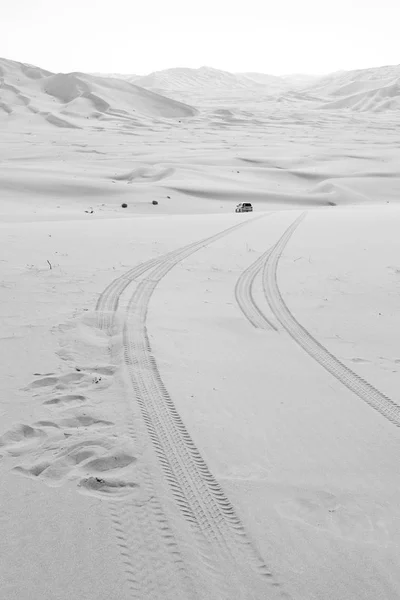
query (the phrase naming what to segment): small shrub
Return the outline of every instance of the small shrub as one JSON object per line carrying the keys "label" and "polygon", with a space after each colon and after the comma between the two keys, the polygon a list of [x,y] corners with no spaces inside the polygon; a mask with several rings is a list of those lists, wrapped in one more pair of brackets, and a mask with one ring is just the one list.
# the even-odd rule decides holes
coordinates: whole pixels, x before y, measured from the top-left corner
{"label": "small shrub", "polygon": [[122,208],[126,208],[129,206],[125,203],[122,203],[121,206]]}
{"label": "small shrub", "polygon": [[152,202],[153,205],[158,205],[158,201],[154,200]]}

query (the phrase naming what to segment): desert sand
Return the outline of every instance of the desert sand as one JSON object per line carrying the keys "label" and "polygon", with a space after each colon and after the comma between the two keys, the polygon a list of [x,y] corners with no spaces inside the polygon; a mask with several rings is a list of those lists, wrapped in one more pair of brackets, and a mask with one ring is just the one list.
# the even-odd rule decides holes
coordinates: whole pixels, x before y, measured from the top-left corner
{"label": "desert sand", "polygon": [[[258,73],[231,74],[213,69],[173,69],[143,77],[126,75],[54,74],[37,67],[0,59],[0,414],[0,597],[5,600],[397,600],[400,596],[400,405],[398,400],[400,247],[399,88],[400,66],[338,73],[316,80],[305,77],[278,78]],[[252,202],[254,213],[235,214],[236,203]]]}

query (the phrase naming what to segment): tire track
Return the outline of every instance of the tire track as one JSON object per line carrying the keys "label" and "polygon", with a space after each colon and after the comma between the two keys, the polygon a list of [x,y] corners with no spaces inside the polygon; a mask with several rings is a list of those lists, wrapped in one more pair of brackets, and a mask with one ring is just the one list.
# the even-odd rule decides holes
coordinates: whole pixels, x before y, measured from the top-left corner
{"label": "tire track", "polygon": [[111,520],[115,531],[117,545],[119,549],[126,576],[126,582],[130,600],[142,600],[146,598],[153,600],[170,600],[181,597],[190,600],[200,600],[189,574],[180,550],[161,505],[155,497],[150,497],[147,501],[133,507],[127,503],[122,504],[112,503],[110,507]]}
{"label": "tire track", "polygon": [[[257,555],[258,569],[265,577],[260,577],[262,590],[255,595],[243,589],[243,579],[238,578],[238,572],[243,570],[240,563],[235,572],[230,564],[228,543],[213,549],[204,543],[203,529],[213,530],[213,524],[207,523],[207,510],[203,510],[202,527],[198,528],[191,506],[184,494],[180,494],[181,484],[174,471],[169,467],[170,457],[161,451],[163,441],[153,435],[155,454],[167,475],[164,479],[164,492],[156,488],[154,479],[147,470],[142,482],[154,508],[134,505],[124,506],[121,502],[110,505],[110,515],[114,528],[122,562],[125,567],[129,597],[135,600],[150,599],[174,600],[181,596],[190,600],[227,600],[258,599],[265,596],[265,578],[271,577],[261,559]],[[227,234],[265,215],[249,221],[242,222],[219,233],[136,266],[112,282],[104,291],[97,302],[98,326],[110,334],[114,335],[114,320],[120,297],[127,287],[147,271],[168,263],[169,269],[186,256]],[[175,523],[170,510],[164,511],[168,504],[165,493],[168,488],[178,494],[177,504],[188,519],[187,531],[183,536],[181,518]],[[147,434],[163,426],[158,417],[153,415],[154,422],[147,413],[146,403],[141,402],[141,388],[136,385],[137,408],[146,427]],[[138,342],[133,322],[133,330],[126,325],[124,330],[125,348],[125,358],[133,385],[137,374],[133,373],[139,363],[127,346],[128,337],[134,335],[133,345]],[[138,412],[131,406],[127,416],[127,424],[131,436],[138,441],[132,416]],[[223,559],[222,550],[229,563],[223,576],[216,566]],[[151,355],[151,351],[147,351],[149,361],[144,368],[158,371]],[[259,589],[261,584],[253,585],[254,571],[247,583],[246,589]],[[243,529],[237,519],[234,525],[239,528],[239,539],[243,534]],[[143,292],[143,284],[139,284],[134,297]],[[215,493],[221,496],[224,505],[223,494],[217,483]],[[159,384],[156,378],[154,393],[159,394]],[[220,539],[219,527],[211,536]],[[270,591],[279,584],[272,581]],[[232,581],[237,581],[237,586],[232,591]],[[242,544],[248,547],[250,543],[247,538]],[[144,320],[141,324],[142,335],[145,328]],[[171,459],[172,464],[176,457],[176,450]],[[151,295],[144,299],[147,305]],[[219,520],[223,519],[222,514],[216,515]],[[149,277],[152,281],[154,270]],[[136,303],[132,297],[131,305]],[[182,473],[178,465],[178,474]]]}
{"label": "tire track", "polygon": [[96,306],[96,310],[98,314],[98,325],[101,330],[111,330],[114,322],[115,314],[118,308],[120,296],[131,283],[150,269],[157,264],[160,258],[156,257],[138,265],[114,280],[107,286],[98,299]]}
{"label": "tire track", "polygon": [[235,287],[235,297],[238,305],[244,315],[255,328],[269,330],[277,331],[277,327],[270,321],[260,309],[254,299],[253,290],[254,281],[256,277],[261,270],[264,264],[272,250],[272,248],[265,252],[240,275]]}
{"label": "tire track", "polygon": [[265,262],[263,279],[265,296],[274,315],[289,334],[308,354],[344,385],[383,416],[396,426],[400,426],[400,406],[346,366],[330,352],[307,331],[296,319],[290,311],[283,299],[277,281],[277,271],[280,258],[285,247],[296,229],[307,214],[303,213],[286,231],[273,248]]}
{"label": "tire track", "polygon": [[[190,566],[182,553],[182,541],[177,539],[172,525],[161,500],[162,496],[156,490],[146,463],[143,462],[139,479],[140,486],[144,491],[143,497],[139,502],[135,501],[127,503],[115,502],[108,503],[108,510],[122,566],[125,573],[125,597],[131,600],[174,600],[181,597],[190,600],[206,600],[196,592]],[[117,332],[113,325],[121,294],[138,278],[165,257],[157,257],[136,266],[110,283],[99,298],[96,308],[98,317],[97,321],[98,327],[112,336]],[[128,401],[125,414],[119,415],[119,430],[128,434],[142,454],[145,450],[140,429],[135,421],[135,415]],[[113,341],[111,337],[108,351],[114,359],[110,362],[118,362]]]}
{"label": "tire track", "polygon": [[[134,267],[114,280],[107,286],[98,299],[96,306],[96,310],[98,314],[98,327],[111,332],[114,321],[115,314],[118,308],[120,296],[130,284],[152,268],[165,260],[169,257],[172,258],[178,253],[182,251],[182,247],[163,255],[149,260],[139,264]],[[199,241],[194,242],[184,247],[189,250],[190,248],[197,249],[203,244],[211,243],[219,238],[222,234],[221,232]],[[249,223],[264,217],[268,215],[264,215],[254,218],[248,221],[242,222],[225,230],[226,234],[244,226]]]}
{"label": "tire track", "polygon": [[[220,571],[220,579],[231,582],[229,594],[218,595],[218,599],[264,598],[268,590],[270,595],[275,590],[274,598],[283,597],[283,592],[247,536],[243,526],[227,496],[208,468],[198,449],[189,434],[162,380],[151,346],[146,327],[146,320],[149,303],[155,288],[173,267],[198,250],[237,229],[233,227],[202,241],[183,248],[172,255],[168,255],[151,271],[150,275],[139,283],[129,302],[127,319],[124,330],[124,344],[125,358],[136,399],[161,468],[176,504],[187,525],[204,547],[216,548]],[[256,585],[258,590],[257,595],[252,595]]]}

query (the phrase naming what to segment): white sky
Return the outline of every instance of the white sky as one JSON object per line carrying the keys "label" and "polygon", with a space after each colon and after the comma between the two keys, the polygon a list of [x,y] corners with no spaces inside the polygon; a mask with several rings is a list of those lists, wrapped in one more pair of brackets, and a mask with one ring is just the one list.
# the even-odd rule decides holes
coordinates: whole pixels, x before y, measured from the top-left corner
{"label": "white sky", "polygon": [[57,72],[79,71],[112,72],[142,74],[171,67],[199,67],[205,65],[234,72],[255,71],[279,75],[293,73],[325,73],[341,69],[363,68],[400,63],[400,43],[399,39],[400,1],[394,0],[247,0],[102,0],[2,0],[0,10],[0,57],[26,62]]}

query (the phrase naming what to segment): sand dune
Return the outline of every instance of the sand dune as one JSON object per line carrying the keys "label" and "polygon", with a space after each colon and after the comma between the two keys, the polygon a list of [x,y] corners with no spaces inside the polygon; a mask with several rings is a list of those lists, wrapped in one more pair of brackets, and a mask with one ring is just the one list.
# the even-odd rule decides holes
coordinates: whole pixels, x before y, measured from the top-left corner
{"label": "sand dune", "polygon": [[[124,74],[81,74],[55,75],[30,67],[36,78],[41,78],[43,73],[48,79],[45,89],[59,100],[74,103],[72,110],[97,118],[102,116],[98,113],[120,110],[130,110],[133,101],[128,97],[132,90],[120,82],[130,83],[163,96],[200,108],[209,107],[219,101],[237,110],[238,105],[260,104],[267,108],[307,104],[310,109],[319,109],[381,112],[399,110],[398,83],[400,76],[400,66],[388,66],[378,68],[336,72],[324,77],[295,74],[280,77],[254,72],[232,73],[208,67],[193,68],[174,68],[156,72],[143,76]],[[141,111],[150,100],[143,97],[144,103],[139,101],[137,89],[135,101]],[[162,116],[174,113],[171,107],[162,109],[157,105],[155,111],[160,110]],[[5,112],[12,110],[4,99],[0,107]],[[19,96],[19,100],[26,103],[29,98]],[[115,89],[108,101],[105,97],[110,96],[110,87]],[[195,112],[187,108],[186,116]],[[90,94],[86,107],[83,101]]]}
{"label": "sand dune", "polygon": [[229,102],[234,96],[236,104],[241,101],[245,102],[257,95],[261,98],[266,98],[291,88],[282,78],[264,74],[250,73],[232,73],[208,67],[202,67],[198,69],[186,68],[176,68],[155,72],[147,76],[136,78],[135,83],[145,88],[173,98],[189,102],[189,98],[197,106],[208,106],[211,98]]}
{"label": "sand dune", "polygon": [[[309,103],[310,108],[316,109],[322,108],[335,110],[350,109],[356,111],[380,112],[398,110],[399,104],[398,82],[400,77],[400,66],[389,66],[378,68],[335,73],[325,77],[315,77],[303,75],[290,75],[283,77],[278,77],[260,73],[234,73],[203,67],[199,69],[177,68],[156,72],[144,77],[133,77],[132,81],[145,88],[199,106],[210,106],[210,97],[214,103],[218,99],[232,106],[232,94],[235,99],[236,109],[239,102],[246,104],[250,101],[272,105],[274,102],[281,106]],[[326,98],[340,98],[340,100],[331,100],[326,103]]]}
{"label": "sand dune", "polygon": [[96,76],[121,79],[136,83],[148,89],[157,89],[166,91],[198,89],[203,86],[207,87],[215,84],[221,88],[228,87],[232,90],[246,88],[260,90],[265,87],[271,92],[305,87],[315,83],[322,76],[317,76],[302,74],[294,74],[282,76],[277,76],[259,72],[245,72],[233,73],[207,67],[202,67],[197,69],[180,67],[154,72],[145,76],[132,74],[104,73],[89,73]]}
{"label": "sand dune", "polygon": [[11,127],[14,121],[23,118],[30,123],[49,123],[54,126],[65,128],[87,127],[86,120],[90,120],[92,126],[98,126],[98,121],[111,122],[118,121],[133,126],[142,119],[184,118],[196,115],[196,110],[189,106],[163,97],[121,79],[103,78],[80,73],[56,74],[23,64],[1,59],[0,64],[1,85],[0,89],[1,115],[8,117],[6,121],[7,127]]}
{"label": "sand dune", "polygon": [[233,92],[238,89],[244,89],[252,83],[243,76],[233,74],[228,72],[207,67],[202,67],[198,69],[184,68],[175,68],[157,72],[151,74],[137,79],[137,84],[149,89],[159,89],[175,91],[183,90],[188,91],[192,90],[197,91],[202,88],[209,88],[213,85],[215,94],[222,90],[229,90]]}
{"label": "sand dune", "polygon": [[376,68],[339,72],[320,79],[315,83],[305,89],[313,99],[319,98],[324,101],[322,108],[336,111],[344,109],[355,111],[367,111],[374,112],[397,111],[400,106],[400,65]]}
{"label": "sand dune", "polygon": [[[354,111],[368,111],[375,112],[400,111],[400,79],[394,83],[389,85],[383,85],[377,88],[375,87],[369,90],[346,96],[334,101],[324,104],[323,108],[330,110],[350,109]],[[344,96],[342,88],[339,93],[334,94]]]}
{"label": "sand dune", "polygon": [[331,74],[320,79],[308,88],[319,94],[329,96],[344,95],[348,95],[352,93],[370,90],[385,86],[396,81],[400,78],[400,65],[394,65],[375,68],[346,71]]}

